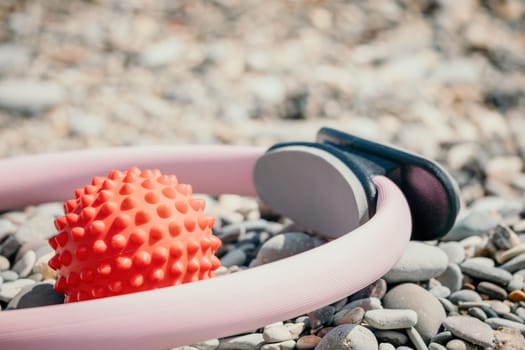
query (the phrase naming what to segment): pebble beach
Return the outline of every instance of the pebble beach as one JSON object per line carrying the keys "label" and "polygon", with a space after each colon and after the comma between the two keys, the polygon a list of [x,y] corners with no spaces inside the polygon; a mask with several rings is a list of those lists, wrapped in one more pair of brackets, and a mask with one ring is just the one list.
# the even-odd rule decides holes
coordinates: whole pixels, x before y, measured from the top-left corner
{"label": "pebble beach", "polygon": [[[282,141],[313,141],[319,127],[327,126],[377,141],[390,143],[438,161],[453,177],[459,186],[461,209],[455,226],[438,241],[410,242],[398,263],[379,280],[344,299],[308,313],[227,338],[215,339],[170,350],[525,350],[525,30],[525,2],[520,0],[410,1],[187,1],[27,1],[5,0],[0,2],[0,157],[116,146],[215,144],[254,145],[268,147]],[[0,211],[0,312],[64,303],[64,296],[52,289],[58,275],[48,264],[54,253],[47,240],[57,232],[52,221],[64,214],[62,201]],[[214,276],[234,273],[276,261],[327,243],[322,237],[298,227],[254,198],[226,194],[215,197],[199,194],[206,202],[206,213],[215,217],[214,233],[223,243],[216,253],[222,264]],[[350,277],[355,266],[329,272]]]}

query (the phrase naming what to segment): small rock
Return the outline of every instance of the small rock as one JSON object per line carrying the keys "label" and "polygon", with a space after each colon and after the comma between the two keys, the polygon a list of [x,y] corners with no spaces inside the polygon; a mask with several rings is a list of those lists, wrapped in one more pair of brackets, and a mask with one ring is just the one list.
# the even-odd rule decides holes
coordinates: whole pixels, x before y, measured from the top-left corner
{"label": "small rock", "polygon": [[447,348],[442,345],[438,343],[430,343],[428,347],[428,350],[447,350]]}
{"label": "small rock", "polygon": [[443,324],[446,329],[450,331],[456,336],[469,342],[484,347],[489,347],[493,345],[494,338],[493,333],[489,326],[478,319],[468,316],[454,316],[452,317],[447,317]]}
{"label": "small rock", "polygon": [[378,349],[378,345],[377,340],[372,332],[363,326],[350,324],[345,324],[334,328],[323,337],[315,349],[318,350],[331,350],[335,349],[342,350],[365,350]]}
{"label": "small rock", "polygon": [[379,346],[379,350],[396,350],[396,349],[393,344],[387,343],[380,343]]}
{"label": "small rock", "polygon": [[285,323],[284,326],[287,327],[287,328],[291,335],[292,339],[297,339],[304,330],[306,327],[304,323],[303,322],[300,322],[296,323]]}
{"label": "small rock", "polygon": [[281,324],[270,325],[264,328],[263,334],[263,338],[266,343],[277,343],[286,341],[292,339],[291,333],[287,327],[280,323]]}
{"label": "small rock", "polygon": [[427,244],[415,241],[410,241],[405,250],[402,256],[394,266],[383,278],[389,283],[406,282],[414,282],[428,280],[443,273],[447,267],[448,263],[448,257],[441,249]]}
{"label": "small rock", "polygon": [[0,290],[0,301],[8,303],[21,291],[23,287],[35,284],[35,281],[28,279],[16,279],[18,280],[3,283]]}
{"label": "small rock", "polygon": [[507,291],[501,287],[493,283],[485,281],[483,281],[478,284],[477,289],[479,293],[484,294],[488,296],[492,299],[505,300],[507,297]]}
{"label": "small rock", "polygon": [[293,340],[289,340],[281,342],[268,344],[266,344],[261,346],[260,350],[292,350],[296,348],[296,342]]}
{"label": "small rock", "polygon": [[64,99],[65,95],[63,90],[60,86],[53,82],[24,79],[13,79],[0,81],[0,107],[18,112],[29,113],[38,113],[44,111],[49,108],[60,104]]}
{"label": "small rock", "polygon": [[503,313],[499,314],[500,317],[508,320],[520,323],[523,323],[523,321],[518,315],[508,312],[510,313]]}
{"label": "small rock", "polygon": [[334,318],[335,308],[332,306],[326,306],[316,310],[312,312],[308,313],[309,320],[312,330],[317,330],[321,328],[325,325],[328,325],[332,323]]}
{"label": "small rock", "polygon": [[485,266],[478,263],[467,260],[461,264],[460,267],[463,273],[467,274],[475,278],[488,281],[493,282],[500,285],[505,286],[512,280],[512,275],[507,271],[501,268],[491,267]]}
{"label": "small rock", "polygon": [[418,285],[410,283],[406,283],[397,286],[390,290],[385,296],[383,300],[385,307],[391,309],[410,309],[415,311],[418,316],[418,321],[415,327],[426,342],[436,334],[446,316],[444,309],[440,302],[430,293]]}
{"label": "small rock", "polygon": [[446,349],[449,350],[476,350],[479,348],[474,345],[468,343],[460,339],[453,339],[446,344]]}
{"label": "small rock", "polygon": [[402,329],[412,327],[417,323],[417,314],[415,311],[408,309],[382,309],[380,310],[370,310],[366,312],[364,318],[370,326],[374,328],[383,330]]}
{"label": "small rock", "polygon": [[298,350],[307,350],[314,349],[321,340],[322,339],[318,336],[314,335],[307,335],[300,337],[297,341],[296,346]]}
{"label": "small rock", "polygon": [[448,234],[441,239],[444,241],[459,241],[468,237],[473,236],[480,235],[492,231],[499,223],[497,219],[492,215],[486,213],[488,212],[480,211],[474,211],[462,219],[458,221]]}
{"label": "small rock", "polygon": [[452,302],[457,305],[461,302],[480,302],[483,300],[482,299],[479,294],[474,291],[468,290],[460,290],[451,294],[448,299]]}
{"label": "small rock", "polygon": [[514,274],[512,279],[507,286],[507,291],[511,292],[515,290],[520,290],[523,288],[524,284],[524,278],[523,276],[518,274]]}
{"label": "small rock", "polygon": [[23,287],[17,295],[11,300],[7,306],[7,309],[17,309],[37,307],[64,303],[64,295],[56,292],[53,288],[53,284],[46,282],[41,282]]}
{"label": "small rock", "polygon": [[438,247],[446,253],[448,257],[449,264],[451,263],[458,264],[462,262],[465,258],[465,251],[463,247],[460,243],[456,242],[442,242]]}
{"label": "small rock", "polygon": [[375,334],[378,341],[392,344],[395,346],[400,346],[404,345],[408,343],[408,337],[403,333],[399,331],[389,330],[374,330],[374,334]]}
{"label": "small rock", "polygon": [[510,260],[500,266],[500,268],[501,268],[511,273],[513,273],[519,270],[525,269],[525,253],[523,253],[516,256]]}
{"label": "small rock", "polygon": [[513,301],[514,302],[525,302],[525,292],[524,292],[521,290],[513,290],[508,296],[509,300]]}
{"label": "small rock", "polygon": [[249,334],[237,336],[221,339],[218,349],[221,350],[255,350],[260,344],[264,342],[263,335],[260,333],[253,333]]}
{"label": "small rock", "polygon": [[445,286],[436,286],[438,287],[431,288],[429,291],[431,294],[438,298],[446,298],[450,296],[451,292],[449,288]]}
{"label": "small rock", "polygon": [[1,241],[6,237],[16,231],[17,226],[10,221],[9,220],[0,218],[0,241]]}
{"label": "small rock", "polygon": [[195,344],[192,344],[193,347],[199,350],[214,350],[218,348],[220,341],[219,343],[219,339],[211,339],[206,341]]}
{"label": "small rock", "polygon": [[406,329],[406,331],[408,336],[416,348],[418,350],[428,350],[428,349],[424,341],[421,336],[414,327],[410,327]]}
{"label": "small rock", "polygon": [[447,287],[452,292],[460,290],[463,284],[463,274],[460,268],[457,264],[449,264],[444,272],[440,275],[435,278],[443,285]]}
{"label": "small rock", "polygon": [[352,309],[344,309],[334,315],[334,319],[333,322],[336,326],[347,323],[354,324],[360,324],[365,314],[365,310],[360,307],[356,307]]}
{"label": "small rock", "polygon": [[377,298],[373,297],[368,297],[370,298],[357,299],[352,301],[346,305],[344,306],[343,310],[345,310],[352,309],[356,307],[360,307],[364,309],[365,311],[377,309],[382,309],[381,300]]}
{"label": "small rock", "polygon": [[32,270],[34,265],[36,261],[36,253],[32,250],[28,250],[22,257],[18,262],[16,262],[12,269],[14,271],[18,273],[20,277],[27,277]]}
{"label": "small rock", "polygon": [[437,334],[431,338],[431,342],[433,342],[441,344],[445,344],[452,339],[453,339],[453,334],[449,331],[444,331]]}
{"label": "small rock", "polygon": [[0,256],[0,272],[2,271],[9,270],[10,268],[10,261],[5,257],[1,255]]}
{"label": "small rock", "polygon": [[322,244],[321,240],[317,238],[301,232],[290,232],[288,233],[280,234],[273,237],[266,241],[260,249],[256,257],[250,266],[256,266],[276,261],[314,248]]}
{"label": "small rock", "polygon": [[517,246],[520,242],[519,238],[515,232],[509,227],[505,225],[499,224],[495,227],[489,238],[489,243],[494,251],[501,250],[507,250]]}
{"label": "small rock", "polygon": [[488,317],[484,311],[479,307],[472,307],[467,309],[467,311],[469,315],[478,319],[482,321],[485,321]]}
{"label": "small rock", "polygon": [[54,226],[54,217],[50,216],[46,214],[47,215],[37,215],[30,217],[26,222],[22,223],[15,234],[16,239],[22,244],[33,240],[44,239],[48,239],[56,234],[56,229]]}
{"label": "small rock", "polygon": [[239,266],[244,264],[247,258],[246,253],[241,249],[234,249],[225,254],[221,259],[221,264],[224,266],[229,267],[235,265]]}
{"label": "small rock", "polygon": [[[498,314],[506,313],[510,312],[510,306],[503,302],[498,300],[487,300],[486,302],[489,304],[490,308],[491,309]],[[486,312],[487,312],[486,309],[482,309]],[[488,315],[490,314],[488,313],[487,313]]]}
{"label": "small rock", "polygon": [[10,270],[7,270],[0,273],[1,278],[2,276],[3,281],[8,282],[17,280],[19,277],[18,273],[14,271]]}
{"label": "small rock", "polygon": [[488,325],[494,329],[499,329],[497,328],[504,327],[511,328],[519,330],[522,334],[525,334],[525,324],[508,320],[503,318],[495,317],[497,318],[489,318],[484,322]]}

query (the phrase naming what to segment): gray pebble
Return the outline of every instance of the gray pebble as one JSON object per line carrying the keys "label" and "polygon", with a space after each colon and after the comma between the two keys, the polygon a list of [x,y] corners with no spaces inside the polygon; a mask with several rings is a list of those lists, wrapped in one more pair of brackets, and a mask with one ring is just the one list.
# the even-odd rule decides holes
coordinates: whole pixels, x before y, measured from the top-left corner
{"label": "gray pebble", "polygon": [[315,349],[318,350],[331,350],[335,349],[340,350],[367,350],[378,349],[378,344],[377,340],[372,332],[366,328],[359,325],[345,324],[334,328],[323,337]]}
{"label": "gray pebble", "polygon": [[415,284],[408,283],[399,285],[390,290],[384,297],[383,301],[385,308],[398,309],[413,309],[418,315],[418,321],[415,327],[424,339],[426,341],[436,334],[446,316],[444,308],[438,300],[430,293],[421,287]]}
{"label": "gray pebble", "polygon": [[317,330],[321,328],[326,325],[332,324],[334,318],[335,308],[332,306],[326,306],[316,310],[307,314],[309,319],[310,326],[313,330]]}
{"label": "gray pebble", "polygon": [[503,313],[499,314],[500,317],[508,320],[520,323],[523,323],[523,320],[517,315],[509,312],[507,313]]}
{"label": "gray pebble", "polygon": [[10,270],[7,270],[2,272],[1,271],[0,275],[3,279],[5,282],[9,282],[17,280],[19,277],[18,273],[14,271]]}
{"label": "gray pebble", "polygon": [[495,267],[495,261],[491,258],[485,257],[479,256],[481,257],[473,257],[468,259],[469,261],[469,262],[478,264],[490,267]]}
{"label": "gray pebble", "polygon": [[457,305],[461,302],[478,302],[482,301],[482,299],[479,294],[474,291],[463,289],[465,290],[460,290],[453,293],[448,297],[448,300]]}
{"label": "gray pebble", "polygon": [[450,289],[448,287],[444,286],[439,286],[432,288],[428,291],[436,297],[439,298],[447,298],[451,293]]}
{"label": "gray pebble", "polygon": [[514,291],[515,290],[520,290],[523,288],[524,284],[524,279],[522,275],[518,274],[514,274],[512,279],[507,286],[507,291],[510,292]]}
{"label": "gray pebble", "polygon": [[1,255],[0,256],[0,272],[2,271],[9,270],[10,268],[10,261],[5,257]]}
{"label": "gray pebble", "polygon": [[64,100],[65,95],[63,90],[60,86],[53,82],[24,79],[13,79],[0,81],[0,107],[19,112],[39,113],[44,111],[49,108],[59,104]]}
{"label": "gray pebble", "polygon": [[500,268],[494,267],[490,267],[482,265],[478,263],[467,260],[460,265],[462,272],[476,278],[487,281],[493,282],[500,285],[505,286],[512,280],[512,274],[505,270]]}
{"label": "gray pebble", "polygon": [[292,350],[296,348],[296,342],[293,340],[288,340],[286,341],[262,345],[259,350]]}
{"label": "gray pebble", "polygon": [[500,327],[504,327],[513,328],[518,330],[523,334],[525,335],[525,324],[508,320],[503,318],[495,317],[497,318],[489,318],[484,322],[488,325],[494,329],[496,329]]}
{"label": "gray pebble", "polygon": [[448,350],[444,346],[438,343],[430,343],[428,347],[428,350]]}
{"label": "gray pebble", "polygon": [[421,336],[414,327],[410,327],[406,329],[407,334],[412,343],[416,348],[418,350],[428,350],[428,349],[424,341]]}
{"label": "gray pebble", "polygon": [[507,298],[507,293],[505,289],[493,283],[485,281],[481,281],[477,286],[477,289],[479,293],[484,294],[490,297],[491,299],[504,300]]}
{"label": "gray pebble", "polygon": [[0,218],[0,241],[2,241],[6,236],[15,232],[16,230],[16,225],[14,224],[10,221],[9,220]]}
{"label": "gray pebble", "polygon": [[451,317],[447,317],[443,323],[443,326],[457,337],[477,345],[484,347],[489,347],[493,345],[494,340],[494,336],[493,332],[488,325],[479,320],[479,319],[468,316],[455,316]]}
{"label": "gray pebble", "polygon": [[15,234],[15,238],[22,244],[33,240],[44,239],[48,239],[56,234],[56,229],[54,226],[54,217],[46,214],[36,215],[32,216],[26,221],[22,223]]}
{"label": "gray pebble", "polygon": [[261,219],[256,220],[244,221],[234,223],[224,226],[216,233],[221,240],[225,243],[229,243],[233,241],[237,240],[242,233],[254,231],[263,231],[267,230],[269,226],[269,222],[265,220]]}
{"label": "gray pebble", "polygon": [[458,307],[449,300],[445,298],[438,298],[439,301],[443,307],[446,311],[448,315],[453,314],[458,312]]}
{"label": "gray pebble", "polygon": [[220,259],[223,266],[230,267],[234,265],[243,265],[245,262],[247,258],[246,253],[241,249],[235,249],[231,250],[227,253]]}
{"label": "gray pebble", "polygon": [[17,252],[20,248],[22,244],[17,237],[13,234],[14,235],[10,235],[4,240],[0,244],[0,255],[1,255],[7,258],[12,258]]}
{"label": "gray pebble", "polygon": [[292,338],[291,334],[288,328],[281,323],[270,325],[265,327],[263,333],[263,338],[266,343],[278,343],[293,339]]}
{"label": "gray pebble", "polygon": [[514,311],[518,317],[520,317],[522,321],[525,321],[525,308],[520,306],[521,307],[516,308],[516,310]]}
{"label": "gray pebble", "polygon": [[479,348],[476,346],[468,343],[460,339],[453,339],[446,344],[446,349],[449,350],[476,350]]}
{"label": "gray pebble", "polygon": [[525,254],[521,254],[517,256],[516,256],[500,266],[500,268],[501,268],[511,273],[513,273],[523,269],[525,269]]}
{"label": "gray pebble", "polygon": [[393,345],[389,343],[380,343],[379,346],[379,350],[395,350],[395,349],[394,345]]}
{"label": "gray pebble", "polygon": [[460,290],[463,284],[463,274],[460,268],[457,264],[449,264],[444,272],[440,275],[435,278],[443,285],[450,289],[451,292],[454,292]]}
{"label": "gray pebble", "polygon": [[499,224],[498,220],[492,215],[488,214],[484,211],[474,211],[462,219],[457,222],[451,230],[446,236],[441,239],[444,241],[458,241],[471,236],[479,235],[490,232],[492,230]]}
{"label": "gray pebble", "polygon": [[340,311],[335,314],[333,322],[336,326],[339,325],[348,323],[355,324],[360,324],[365,314],[365,310],[360,307],[356,307],[352,309],[344,309]]}
{"label": "gray pebble", "polygon": [[408,346],[400,346],[395,349],[397,350],[415,350],[412,347]]}
{"label": "gray pebble", "polygon": [[498,314],[511,312],[511,310],[509,305],[501,301],[497,300],[487,300],[486,302],[489,304],[490,308],[491,309]]}
{"label": "gray pebble", "polygon": [[28,308],[58,304],[63,304],[64,300],[64,295],[56,292],[53,288],[53,284],[46,282],[41,282],[23,287],[9,303],[6,309],[17,309]]}
{"label": "gray pebble", "polygon": [[453,334],[449,331],[444,331],[437,334],[431,338],[431,342],[442,344],[445,344],[452,339],[453,339]]}
{"label": "gray pebble", "polygon": [[370,310],[365,313],[364,318],[367,323],[372,327],[378,329],[384,330],[401,329],[412,327],[417,324],[417,314],[415,311],[408,309],[381,309],[377,310]]}
{"label": "gray pebble", "polygon": [[322,244],[322,242],[319,238],[300,232],[291,232],[287,233],[276,235],[265,242],[260,249],[256,257],[252,262],[251,266],[256,266],[276,261],[314,248]]}
{"label": "gray pebble", "polygon": [[16,262],[13,267],[12,270],[18,273],[20,277],[27,277],[32,270],[34,265],[36,261],[36,254],[33,250],[29,250],[23,255],[21,259]]}
{"label": "gray pebble", "polygon": [[478,319],[482,321],[484,321],[488,318],[485,312],[479,307],[472,307],[467,310],[467,311],[469,315]]}
{"label": "gray pebble", "polygon": [[428,280],[443,273],[447,267],[448,263],[448,257],[441,249],[421,242],[414,241],[410,241],[401,257],[388,273],[383,277],[388,283],[409,282],[414,282]]}
{"label": "gray pebble", "polygon": [[399,346],[404,345],[408,343],[408,337],[403,333],[399,331],[389,330],[374,330],[374,333],[378,341],[392,344],[395,346]]}
{"label": "gray pebble", "polygon": [[453,242],[445,242],[441,243],[438,247],[446,253],[448,257],[449,263],[459,264],[460,263],[465,259],[465,252],[464,248],[460,243],[452,241]]}
{"label": "gray pebble", "polygon": [[252,333],[248,334],[226,338],[221,339],[218,349],[221,350],[254,350],[258,348],[264,341],[262,333]]}
{"label": "gray pebble", "polygon": [[507,250],[519,244],[519,239],[515,232],[509,227],[505,225],[498,224],[494,229],[490,237],[489,242],[495,250]]}
{"label": "gray pebble", "polygon": [[3,283],[0,290],[0,301],[8,303],[21,291],[23,287],[35,284],[35,281],[28,279],[16,279],[18,280]]}

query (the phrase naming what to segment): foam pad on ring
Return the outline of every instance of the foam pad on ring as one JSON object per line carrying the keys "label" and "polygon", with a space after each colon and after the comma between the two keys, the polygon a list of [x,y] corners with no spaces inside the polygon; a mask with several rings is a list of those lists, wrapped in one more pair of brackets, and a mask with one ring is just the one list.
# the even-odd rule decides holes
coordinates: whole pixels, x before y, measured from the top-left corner
{"label": "foam pad on ring", "polygon": [[296,223],[331,238],[335,238],[351,231],[368,220],[369,216],[368,204],[369,198],[362,184],[355,172],[339,157],[317,144],[305,144],[285,145],[271,149],[257,160],[254,170],[254,181],[257,192],[263,202],[276,211],[290,218]]}

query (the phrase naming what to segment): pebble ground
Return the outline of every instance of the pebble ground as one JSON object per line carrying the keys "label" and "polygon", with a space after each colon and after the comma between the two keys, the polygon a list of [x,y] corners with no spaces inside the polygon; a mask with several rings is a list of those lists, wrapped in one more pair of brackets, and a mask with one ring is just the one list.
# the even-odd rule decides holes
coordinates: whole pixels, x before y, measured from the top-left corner
{"label": "pebble ground", "polygon": [[[410,243],[400,263],[374,284],[336,303],[291,320],[283,320],[250,333],[188,346],[186,350],[242,349],[391,350],[525,349],[525,316],[525,177],[523,159],[525,151],[525,4],[521,1],[379,1],[358,2],[226,1],[221,2],[55,1],[40,2],[5,0],[0,5],[0,156],[119,145],[213,143],[268,145],[284,140],[312,140],[319,126],[332,126],[358,135],[393,143],[439,161],[452,173],[460,187],[462,207],[457,224],[441,241]],[[0,214],[0,311],[64,302],[62,296],[51,289],[56,277],[46,263],[53,254],[44,240],[55,233],[51,219],[62,214],[60,202],[17,209]],[[286,219],[277,217],[253,199],[227,195],[206,199],[209,212],[218,218],[215,232],[224,243],[218,254],[224,266],[216,274],[231,273],[281,258],[324,243],[307,232],[299,232]],[[333,273],[351,276],[352,268]]]}

